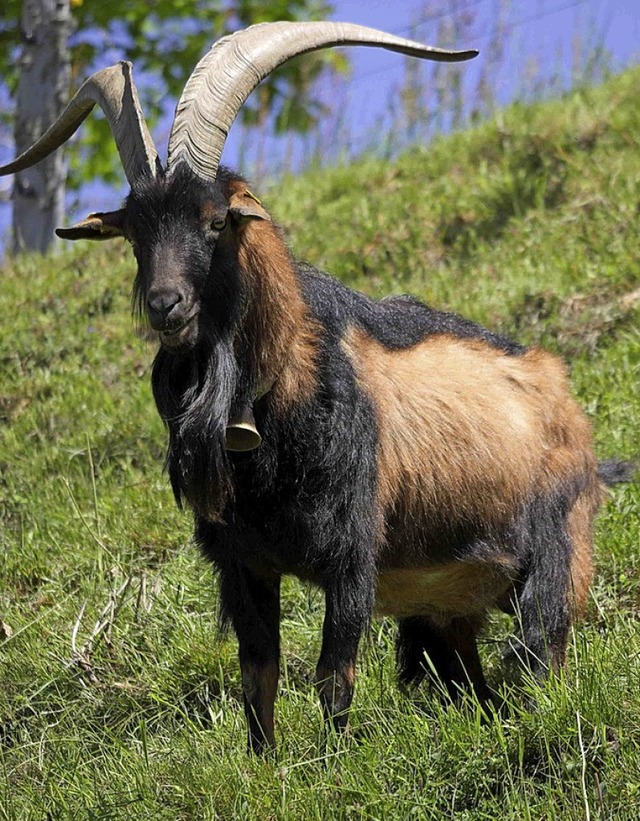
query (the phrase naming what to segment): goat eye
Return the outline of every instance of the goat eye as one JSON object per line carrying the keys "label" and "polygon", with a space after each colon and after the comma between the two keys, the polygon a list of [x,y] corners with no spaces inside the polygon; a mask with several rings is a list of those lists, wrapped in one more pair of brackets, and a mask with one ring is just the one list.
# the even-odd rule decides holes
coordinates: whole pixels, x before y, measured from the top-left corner
{"label": "goat eye", "polygon": [[217,231],[221,230],[225,227],[226,223],[226,219],[222,217],[217,217],[213,219],[211,224],[213,228]]}

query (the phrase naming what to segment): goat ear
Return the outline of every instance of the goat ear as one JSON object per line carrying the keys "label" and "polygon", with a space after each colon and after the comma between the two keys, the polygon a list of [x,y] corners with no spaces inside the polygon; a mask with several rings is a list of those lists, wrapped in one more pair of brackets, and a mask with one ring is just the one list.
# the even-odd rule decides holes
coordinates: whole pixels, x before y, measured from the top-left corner
{"label": "goat ear", "polygon": [[271,217],[263,207],[260,201],[247,189],[233,193],[230,198],[229,203],[229,213],[238,220],[251,219],[255,219],[271,221]]}
{"label": "goat ear", "polygon": [[105,240],[117,237],[125,237],[124,222],[125,211],[121,209],[117,211],[93,213],[83,220],[68,228],[56,228],[56,234],[63,239],[72,240],[86,239],[93,240]]}

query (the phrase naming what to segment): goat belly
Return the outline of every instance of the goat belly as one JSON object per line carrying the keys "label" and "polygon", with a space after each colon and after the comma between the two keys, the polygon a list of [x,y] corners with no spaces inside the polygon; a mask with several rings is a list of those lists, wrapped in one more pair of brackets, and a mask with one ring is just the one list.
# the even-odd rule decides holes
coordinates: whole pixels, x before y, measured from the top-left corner
{"label": "goat belly", "polygon": [[481,616],[503,598],[512,586],[516,573],[514,557],[498,555],[492,562],[470,561],[453,562],[426,568],[399,568],[383,570],[378,575],[376,595],[376,610],[379,614],[403,618],[422,615],[437,620],[439,614],[445,621],[454,616]]}

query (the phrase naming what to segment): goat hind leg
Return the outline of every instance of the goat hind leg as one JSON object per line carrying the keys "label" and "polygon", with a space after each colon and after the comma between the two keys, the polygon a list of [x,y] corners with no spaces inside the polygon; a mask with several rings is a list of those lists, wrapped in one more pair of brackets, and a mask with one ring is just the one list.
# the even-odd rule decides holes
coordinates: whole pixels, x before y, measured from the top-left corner
{"label": "goat hind leg", "polygon": [[481,703],[491,702],[491,693],[485,679],[477,647],[476,636],[480,625],[474,618],[458,617],[454,618],[444,625],[436,624],[426,617],[415,616],[400,620],[396,649],[399,681],[404,685],[418,684],[426,678],[441,680],[452,700],[458,700],[463,690],[471,688]]}
{"label": "goat hind leg", "polygon": [[595,507],[590,494],[585,492],[569,503],[560,493],[533,506],[523,523],[523,535],[526,541],[529,558],[527,569],[519,584],[514,605],[522,639],[516,639],[508,656],[514,657],[539,679],[545,678],[550,670],[557,671],[564,665],[570,629],[574,614],[583,607],[591,577],[591,526]]}

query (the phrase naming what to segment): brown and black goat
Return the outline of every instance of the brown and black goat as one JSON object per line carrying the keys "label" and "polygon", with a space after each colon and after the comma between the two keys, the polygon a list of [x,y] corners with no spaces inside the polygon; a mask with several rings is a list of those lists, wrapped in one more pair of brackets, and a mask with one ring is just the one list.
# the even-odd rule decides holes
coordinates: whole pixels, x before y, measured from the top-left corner
{"label": "brown and black goat", "polygon": [[592,523],[602,497],[602,481],[615,479],[613,465],[597,465],[588,422],[571,395],[563,364],[542,349],[527,349],[455,315],[439,312],[405,296],[374,301],[292,257],[268,214],[241,177],[218,165],[226,134],[243,101],[264,76],[294,54],[337,44],[369,44],[433,59],[467,59],[475,52],[447,53],[348,24],[283,24],[258,25],[218,42],[195,69],[179,102],[170,139],[167,169],[161,166],[140,110],[128,63],[92,75],[54,127],[22,157],[0,170],[7,174],[35,163],[65,141],[98,101],[110,121],[132,190],[122,210],[94,215],[59,234],[70,239],[124,237],[131,243],[138,265],[134,295],[160,340],[152,377],[155,400],[169,432],[167,467],[176,498],[194,509],[196,541],[219,573],[221,612],[237,634],[250,744],[256,751],[274,742],[273,712],[279,678],[279,589],[282,575],[290,573],[321,587],[327,600],[317,681],[324,713],[344,728],[353,692],[359,641],[375,611],[398,619],[397,656],[401,681],[414,684],[435,671],[452,696],[471,686],[480,699],[489,699],[475,641],[490,608],[519,613],[520,635],[514,650],[538,676],[563,664],[571,622],[584,605],[592,575]]}

